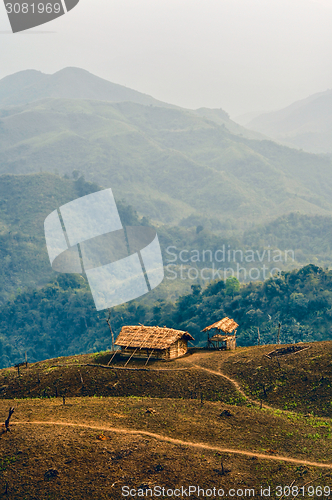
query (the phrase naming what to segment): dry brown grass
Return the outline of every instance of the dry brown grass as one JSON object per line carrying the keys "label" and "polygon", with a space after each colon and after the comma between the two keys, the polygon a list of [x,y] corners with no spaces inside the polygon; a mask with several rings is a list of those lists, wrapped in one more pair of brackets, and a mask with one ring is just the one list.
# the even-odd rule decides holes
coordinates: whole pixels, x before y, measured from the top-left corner
{"label": "dry brown grass", "polygon": [[[271,360],[265,357],[271,346],[243,348],[233,351],[197,352],[171,363],[156,362],[151,364],[151,371],[116,370],[87,366],[92,363],[107,364],[111,354],[87,355],[41,362],[22,370],[19,377],[15,369],[0,370],[0,419],[5,420],[9,406],[15,406],[10,433],[4,433],[0,438],[0,499],[7,487],[6,499],[121,499],[121,486],[159,485],[170,487],[192,484],[206,487],[221,486],[226,489],[235,487],[258,488],[262,485],[299,484],[332,485],[332,470],[303,464],[302,461],[332,464],[331,375],[332,342],[314,343],[305,351]],[[229,376],[252,399],[261,399],[272,408],[260,408],[242,397],[234,384],[217,373]],[[143,361],[135,361],[130,366],[142,369]],[[49,478],[44,474],[53,469],[58,472]],[[221,464],[230,471],[221,476]],[[117,359],[114,365],[120,367],[125,361]],[[279,457],[289,458],[299,462],[287,462]],[[64,406],[61,395],[67,393]]]}
{"label": "dry brown grass", "polygon": [[262,399],[264,403],[280,409],[290,410],[302,413],[312,413],[316,415],[332,417],[332,341],[303,344],[311,348],[299,352],[269,359],[265,355],[272,350],[281,346],[268,346],[240,348],[234,351],[214,352],[208,356],[204,353],[197,353],[189,358],[183,359],[182,363],[194,363],[224,373],[238,381],[248,396],[257,400]]}
{"label": "dry brown grass", "polygon": [[[331,422],[321,419],[310,419],[277,415],[271,411],[240,407],[225,406],[220,403],[189,401],[130,398],[74,398],[68,400],[64,407],[59,400],[19,400],[14,402],[16,409],[12,421],[12,432],[4,434],[0,440],[1,456],[6,458],[2,466],[0,488],[8,483],[9,493],[8,498],[46,499],[121,498],[121,486],[128,485],[135,487],[144,484],[172,487],[191,484],[199,484],[203,487],[212,487],[219,484],[226,488],[237,486],[258,488],[262,484],[289,484],[294,478],[299,486],[311,479],[325,475],[319,482],[327,484],[331,481],[330,470],[270,459],[269,460],[219,451],[228,447],[260,454],[292,457],[296,459],[324,462],[332,461],[332,452],[328,435],[331,430]],[[172,438],[179,438],[189,444],[174,444],[143,433],[151,433]],[[58,476],[48,480],[44,476],[49,469],[58,470]],[[8,402],[3,400],[0,405],[0,413],[5,416]],[[221,464],[231,472],[221,476]],[[226,408],[233,416],[220,416]],[[203,444],[201,448],[192,447],[190,442]],[[35,421],[46,423],[31,424],[17,423]],[[142,433],[130,434],[135,430]],[[58,425],[47,423],[55,421]],[[217,448],[210,451],[209,446]]]}

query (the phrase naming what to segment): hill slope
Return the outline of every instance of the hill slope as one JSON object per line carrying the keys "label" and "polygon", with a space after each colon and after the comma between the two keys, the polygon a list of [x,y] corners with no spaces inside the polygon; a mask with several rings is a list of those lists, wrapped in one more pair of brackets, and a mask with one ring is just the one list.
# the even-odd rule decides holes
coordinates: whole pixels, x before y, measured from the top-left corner
{"label": "hill slope", "polygon": [[249,139],[260,140],[265,140],[269,138],[264,135],[244,127],[240,125],[231,119],[228,114],[223,109],[203,108],[195,109],[195,113],[200,116],[212,121],[219,125],[225,126],[232,134],[238,135]]}
{"label": "hill slope", "polygon": [[156,220],[173,223],[192,214],[225,220],[231,218],[239,225],[263,220],[296,210],[306,213],[332,214],[332,181],[330,160],[303,153],[266,141],[256,141],[233,135],[223,127],[186,110],[142,106],[134,103],[112,104],[98,101],[50,99],[20,107],[8,108],[0,112],[0,173],[23,173],[38,172],[42,169],[51,172],[70,173],[75,169],[80,170],[87,179],[105,187],[112,187],[117,198],[124,199],[142,213]]}
{"label": "hill slope", "polygon": [[328,90],[311,96],[295,103],[281,110],[261,115],[255,118],[246,125],[247,128],[260,132],[276,140],[295,147],[314,153],[332,153],[332,90]]}
{"label": "hill slope", "polygon": [[[51,75],[34,70],[25,70],[6,77],[0,80],[0,108],[10,106],[26,104],[42,99],[49,98],[86,99],[110,102],[132,102],[148,106],[152,106],[182,109],[176,106],[160,101],[150,96],[131,89],[108,81],[96,76],[85,70],[73,67],[67,67]],[[223,125],[233,133],[241,135],[250,139],[263,139],[264,137],[259,134],[245,128],[232,121],[227,113],[221,109],[214,109],[202,108],[195,111],[199,116],[203,116],[219,125]]]}
{"label": "hill slope", "polygon": [[[322,492],[329,497],[332,462],[331,435],[331,373],[329,369],[331,342],[313,344],[296,355],[283,356],[278,365],[266,357],[269,347],[250,347],[231,352],[195,353],[171,363],[156,363],[144,372],[134,362],[130,370],[123,370],[119,365],[106,368],[97,363],[105,363],[111,354],[51,360],[21,369],[19,377],[14,369],[0,371],[0,413],[3,420],[8,416],[8,406],[16,406],[10,424],[10,432],[0,434],[0,485],[8,498],[34,499],[37,488],[40,500],[85,499],[87,494],[94,498],[123,498],[124,486],[135,489],[138,496],[151,496],[150,488],[172,489],[196,485],[207,490],[207,497],[214,487],[223,489],[218,496],[259,497],[261,487],[267,488],[265,496],[275,493],[303,491],[308,498]],[[291,484],[294,490],[282,489]],[[254,374],[254,380],[250,381],[249,372]],[[317,376],[325,382],[317,384]]]}
{"label": "hill slope", "polygon": [[[122,356],[119,351],[114,359],[111,351],[51,359],[28,365],[28,369],[22,366],[18,377],[16,368],[0,370],[0,399],[23,398],[59,397],[64,394],[68,397],[90,397],[94,395],[102,397],[144,397],[186,399],[200,399],[200,393],[206,401],[220,401],[226,404],[261,406],[261,400],[265,408],[288,409],[300,414],[312,413],[317,416],[332,417],[332,410],[330,402],[332,397],[330,361],[332,352],[332,341],[291,344],[239,347],[234,351],[215,351],[191,348],[185,357],[168,362],[151,359],[146,367],[144,359],[131,359],[129,365],[125,367],[128,356]],[[267,356],[274,350],[277,356]],[[291,352],[295,346],[299,351]]]}
{"label": "hill slope", "polygon": [[177,107],[157,100],[150,96],[117,84],[112,83],[106,80],[96,76],[85,70],[73,67],[67,67],[51,75],[33,70],[25,70],[6,77],[0,80],[0,108],[25,104],[45,98],[89,99],[113,102],[118,102],[129,101],[145,105],[151,105],[169,107]]}
{"label": "hill slope", "polygon": [[[269,256],[269,252],[280,249],[283,256],[289,248],[295,254],[286,261],[284,257],[277,264],[280,269],[291,269],[312,262],[325,267],[331,264],[332,232],[332,217],[312,216],[297,214],[291,214],[277,219],[265,225],[256,225],[243,233],[234,226],[232,230],[217,220],[200,217],[196,219],[192,217],[185,221],[186,227],[177,227],[161,225],[156,226],[164,259],[166,277],[162,285],[149,295],[149,300],[153,302],[163,299],[176,300],[178,296],[189,291],[192,284],[199,282],[203,285],[213,278],[212,267],[220,268],[221,263],[214,259],[210,261],[203,258],[203,251],[211,252],[212,257],[218,255],[223,247],[238,251],[235,258],[223,264],[222,268],[232,266],[236,270],[237,262],[241,268],[246,268],[248,273],[251,267],[266,265],[268,272],[277,265]],[[101,189],[98,185],[86,182],[81,176],[76,180],[45,173],[26,175],[0,175],[0,254],[2,261],[0,272],[0,300],[3,305],[28,287],[32,290],[44,285],[57,276],[50,266],[45,244],[43,225],[45,218],[57,207],[80,196]],[[125,225],[150,224],[147,220],[139,216],[132,207],[116,200],[121,219]],[[255,262],[246,262],[242,256],[248,252],[255,252]],[[187,271],[191,268],[194,273],[196,268],[203,278],[190,279]],[[188,257],[193,256],[187,263],[180,259],[182,250]],[[251,281],[242,273],[239,280]],[[174,279],[173,269],[177,271],[177,279]],[[185,269],[182,275],[180,269],[181,264]],[[193,257],[199,252],[199,261]]]}
{"label": "hill slope", "polygon": [[[44,285],[57,274],[51,268],[46,248],[44,232],[44,220],[49,214],[60,206],[79,197],[103,189],[99,186],[85,181],[83,177],[79,177],[75,180],[46,173],[25,175],[0,175],[0,254],[2,263],[0,271],[0,302],[4,303],[14,294],[22,288],[36,288]],[[122,222],[126,225],[138,225],[142,223],[134,209],[117,200],[117,205]]]}

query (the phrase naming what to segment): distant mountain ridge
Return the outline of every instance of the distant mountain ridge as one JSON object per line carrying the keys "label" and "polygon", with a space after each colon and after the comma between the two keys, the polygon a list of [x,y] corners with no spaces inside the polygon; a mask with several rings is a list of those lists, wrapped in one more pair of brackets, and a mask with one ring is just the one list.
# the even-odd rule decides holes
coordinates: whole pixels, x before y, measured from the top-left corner
{"label": "distant mountain ridge", "polygon": [[46,98],[93,99],[112,102],[120,102],[129,101],[145,105],[153,105],[165,107],[176,107],[176,106],[159,101],[148,95],[108,81],[93,74],[83,69],[72,67],[68,67],[50,75],[34,70],[27,70],[7,76],[0,81],[0,108],[25,104]]}
{"label": "distant mountain ridge", "polygon": [[245,137],[249,139],[260,140],[268,139],[268,137],[258,132],[250,130],[230,119],[229,115],[222,109],[200,108],[196,110],[195,109],[195,113],[200,116],[210,120],[219,125],[225,126],[231,133]]}
{"label": "distant mountain ridge", "polygon": [[233,219],[237,225],[261,222],[296,210],[309,214],[332,215],[332,186],[331,163],[329,159],[303,153],[266,141],[251,140],[229,132],[226,127],[184,109],[147,106],[129,102],[115,103],[82,99],[44,99],[24,105],[0,109],[0,173],[25,174],[43,171],[70,175],[75,170],[79,170],[88,180],[113,189],[117,199],[124,199],[140,212],[156,221],[173,224],[192,214],[223,220]]}
{"label": "distant mountain ridge", "polygon": [[260,115],[249,122],[246,127],[252,130],[265,134],[273,139],[294,147],[300,148],[306,151],[314,153],[321,153],[332,154],[332,89],[326,91],[314,94],[305,99],[296,102],[287,107],[280,110]]}
{"label": "distant mountain ridge", "polygon": [[332,211],[332,180],[330,160],[280,146],[270,141],[251,140],[230,133],[226,128],[187,110],[147,106],[129,102],[120,103],[75,99],[45,99],[21,106],[6,108],[0,111],[0,173],[24,174],[45,171],[71,175],[74,170],[79,170],[88,180],[113,189],[117,199],[124,199],[140,212],[156,221],[173,224],[192,214],[200,214],[208,218],[233,219],[238,225],[259,222],[296,210],[310,214],[330,215]]}
{"label": "distant mountain ridge", "polygon": [[30,69],[0,80],[0,173],[25,174],[43,171],[70,175],[75,170],[79,170],[88,180],[113,189],[116,196],[135,206],[139,212],[158,222],[173,224],[193,215],[223,221],[231,219],[238,228],[270,220],[293,211],[309,214],[332,215],[332,165],[330,159],[304,153],[265,140],[231,121],[225,110],[202,108],[195,111],[166,104],[138,92],[109,82],[78,68],[66,68],[51,76]]}
{"label": "distant mountain ridge", "polygon": [[[115,103],[130,102],[147,106],[155,106],[164,108],[183,109],[181,107],[158,100],[151,96],[101,78],[81,68],[67,67],[53,74],[47,74],[34,70],[25,70],[6,77],[0,80],[0,109],[10,106],[29,104],[36,101],[48,98],[84,99],[103,101]],[[197,114],[225,127],[233,133],[241,135],[250,139],[264,139],[265,137],[258,133],[247,129],[234,122],[224,110],[218,109],[202,108],[190,111]]]}

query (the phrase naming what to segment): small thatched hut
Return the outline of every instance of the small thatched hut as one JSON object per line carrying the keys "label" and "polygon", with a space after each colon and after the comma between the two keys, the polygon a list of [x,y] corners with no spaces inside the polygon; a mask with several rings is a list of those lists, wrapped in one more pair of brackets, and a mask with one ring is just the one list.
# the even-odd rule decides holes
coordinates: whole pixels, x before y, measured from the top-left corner
{"label": "small thatched hut", "polygon": [[195,340],[188,332],[166,328],[147,326],[139,325],[141,326],[124,326],[116,340],[115,344],[121,347],[121,354],[130,356],[141,357],[149,359],[154,358],[168,360],[177,358],[186,354],[188,349],[187,344],[188,340]]}
{"label": "small thatched hut", "polygon": [[[233,320],[226,317],[221,320],[203,329],[204,333],[206,330],[208,333],[208,347],[216,348],[220,349],[223,348],[228,350],[232,350],[236,348],[236,329],[239,325]],[[223,331],[226,335],[218,333],[211,337],[209,335],[210,330],[214,330],[215,328],[218,332]]]}

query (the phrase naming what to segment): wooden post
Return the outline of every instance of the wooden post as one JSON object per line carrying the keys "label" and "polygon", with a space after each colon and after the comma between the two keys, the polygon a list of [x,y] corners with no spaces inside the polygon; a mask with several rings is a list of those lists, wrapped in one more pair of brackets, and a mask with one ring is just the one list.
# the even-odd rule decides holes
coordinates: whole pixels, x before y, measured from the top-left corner
{"label": "wooden post", "polygon": [[278,326],[278,331],[277,344],[280,344],[280,332],[281,324],[279,321]]}
{"label": "wooden post", "polygon": [[25,350],[25,361],[26,369],[28,365],[27,358],[27,353]]}
{"label": "wooden post", "polygon": [[111,334],[112,350],[113,353],[114,351],[114,336],[113,331],[111,325],[110,319],[111,315],[111,308],[109,308],[108,311],[109,312],[108,317],[106,320],[107,323],[109,327]]}
{"label": "wooden post", "polygon": [[125,364],[124,367],[126,367],[129,362],[137,351],[139,349],[137,348],[136,348],[131,355]]}
{"label": "wooden post", "polygon": [[257,327],[258,339],[258,346],[260,346],[260,331],[259,327]]}
{"label": "wooden post", "polygon": [[144,344],[149,337],[150,337],[150,333],[149,332],[145,338],[144,338],[142,343],[140,347],[135,349],[131,356],[130,357],[125,364],[124,367],[127,366],[127,365],[137,351],[142,349]]}
{"label": "wooden post", "polygon": [[265,397],[267,398],[267,396],[266,389],[264,384],[262,384],[263,392]]}
{"label": "wooden post", "polygon": [[20,376],[20,367],[25,365],[27,368],[27,361],[24,362],[15,364],[14,366],[17,368],[18,372],[18,376]]}
{"label": "wooden post", "polygon": [[9,414],[5,422],[5,428],[6,432],[10,432],[9,426],[10,420],[11,417],[14,412],[14,407],[10,407],[9,410]]}
{"label": "wooden post", "polygon": [[117,351],[114,351],[113,355],[112,356],[107,364],[108,367],[112,362],[114,358],[116,355]]}
{"label": "wooden post", "polygon": [[154,349],[152,349],[150,354],[145,364],[145,367],[147,365],[151,357],[153,352],[154,352]]}
{"label": "wooden post", "polygon": [[67,404],[66,403],[66,395],[67,389],[65,389],[62,396],[63,400],[63,405]]}

